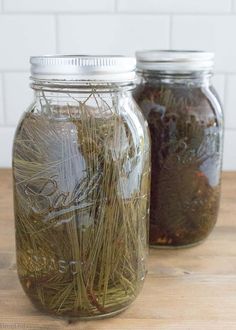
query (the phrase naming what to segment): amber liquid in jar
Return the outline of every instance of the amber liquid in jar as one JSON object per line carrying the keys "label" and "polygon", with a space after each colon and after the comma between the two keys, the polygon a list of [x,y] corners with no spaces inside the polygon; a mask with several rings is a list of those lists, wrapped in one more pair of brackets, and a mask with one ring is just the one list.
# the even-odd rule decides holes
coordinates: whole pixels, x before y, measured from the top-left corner
{"label": "amber liquid in jar", "polygon": [[160,75],[156,72],[144,72],[142,76],[142,80],[134,93],[135,98],[148,122],[151,136],[151,160],[152,166],[151,177],[150,234],[150,245],[154,247],[181,247],[194,245],[205,239],[213,229],[217,219],[220,197],[220,183],[222,152],[222,112],[216,93],[209,81],[209,77],[201,73],[188,74],[184,76],[178,75]]}
{"label": "amber liquid in jar", "polygon": [[[144,119],[132,96],[133,83],[129,81],[122,84],[96,81],[96,76],[88,81],[70,81],[70,75],[63,81],[41,80],[35,77],[32,86],[35,91],[35,101],[21,119],[16,132],[13,153],[13,174],[17,268],[20,281],[25,292],[35,306],[45,313],[68,319],[78,318],[86,319],[112,316],[122,311],[130,305],[138,295],[143,285],[146,274],[146,265],[148,233],[150,158],[148,132]],[[108,60],[109,68],[116,62],[123,59],[81,58],[62,57],[52,59],[57,64],[55,70],[63,63],[72,70],[77,62],[86,65],[100,63],[104,66]],[[37,65],[51,65],[51,58],[36,59]],[[109,71],[107,77],[108,81],[110,77]]]}

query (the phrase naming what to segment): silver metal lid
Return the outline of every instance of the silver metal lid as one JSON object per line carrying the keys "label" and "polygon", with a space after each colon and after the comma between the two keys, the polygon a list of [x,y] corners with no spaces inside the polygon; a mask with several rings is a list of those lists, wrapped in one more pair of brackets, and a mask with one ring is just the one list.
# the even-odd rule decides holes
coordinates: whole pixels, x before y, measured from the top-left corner
{"label": "silver metal lid", "polygon": [[57,55],[53,56],[34,56],[30,58],[31,68],[31,75],[32,79],[55,80],[82,80],[86,81],[89,80],[115,82],[131,81],[135,79],[136,60],[132,57],[118,56],[106,56],[70,55]]}
{"label": "silver metal lid", "polygon": [[214,64],[214,53],[201,51],[179,50],[147,50],[145,51],[140,51],[136,52],[137,66],[138,70],[163,71],[178,72],[201,71],[212,71]]}

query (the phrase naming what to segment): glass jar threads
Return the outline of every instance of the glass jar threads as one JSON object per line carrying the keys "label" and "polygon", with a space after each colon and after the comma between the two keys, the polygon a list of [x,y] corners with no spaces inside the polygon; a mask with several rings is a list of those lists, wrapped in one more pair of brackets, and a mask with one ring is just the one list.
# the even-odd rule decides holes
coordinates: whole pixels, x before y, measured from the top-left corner
{"label": "glass jar threads", "polygon": [[222,159],[222,137],[223,133],[222,118],[222,111],[219,99],[211,83],[213,61],[214,57],[212,53],[189,51],[139,51],[137,55],[137,69],[141,80],[139,85],[134,92],[135,98],[148,122],[151,135],[151,149],[152,157],[150,223],[150,245],[154,247],[179,247],[197,244],[207,237],[215,225],[219,206],[221,165]]}
{"label": "glass jar threads", "polygon": [[35,99],[21,120],[16,131],[13,154],[14,196],[17,259],[18,274],[24,290],[34,304],[44,312],[67,318],[92,318],[113,315],[125,309],[137,296],[143,284],[146,272],[147,232],[149,197],[149,137],[146,123],[132,96],[135,74],[135,59],[120,57],[59,56],[31,57],[32,88],[35,92]]}

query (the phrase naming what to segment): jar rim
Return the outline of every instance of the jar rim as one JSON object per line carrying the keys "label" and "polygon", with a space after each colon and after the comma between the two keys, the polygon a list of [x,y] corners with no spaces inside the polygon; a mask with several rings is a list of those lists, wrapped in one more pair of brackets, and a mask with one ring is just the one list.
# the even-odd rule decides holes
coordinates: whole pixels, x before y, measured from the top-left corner
{"label": "jar rim", "polygon": [[211,52],[202,51],[198,50],[143,50],[136,52],[137,66],[137,70],[158,71],[180,72],[201,71],[212,71],[214,64],[214,59],[215,55]]}
{"label": "jar rim", "polygon": [[79,80],[87,81],[120,82],[131,81],[135,80],[136,59],[133,57],[128,57],[120,55],[43,55],[41,56],[34,56],[30,57],[31,71],[31,75],[32,79],[48,80],[81,81]]}

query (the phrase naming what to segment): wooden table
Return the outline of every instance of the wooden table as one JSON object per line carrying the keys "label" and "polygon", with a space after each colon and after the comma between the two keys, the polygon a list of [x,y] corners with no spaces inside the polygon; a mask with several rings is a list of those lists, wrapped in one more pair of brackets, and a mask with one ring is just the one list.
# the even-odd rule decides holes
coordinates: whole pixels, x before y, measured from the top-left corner
{"label": "wooden table", "polygon": [[90,330],[135,330],[144,329],[167,330],[172,329],[187,330],[211,330],[236,329],[236,173],[224,173],[222,199],[220,214],[216,228],[205,243],[193,248],[169,251],[165,250],[151,250],[149,260],[149,273],[143,291],[129,309],[114,318],[99,321],[79,322],[72,324],[40,314],[31,304],[25,295],[17,279],[15,259],[14,225],[13,216],[11,174],[10,170],[0,170],[0,329],[67,329]]}

